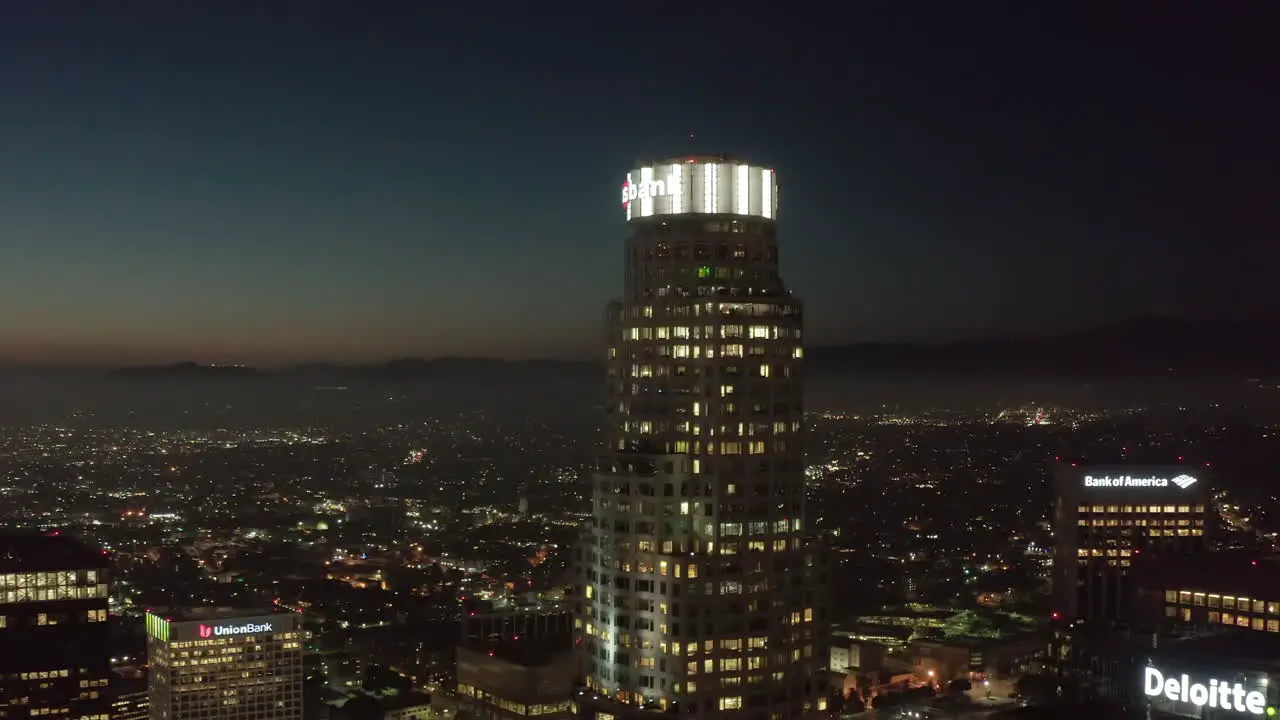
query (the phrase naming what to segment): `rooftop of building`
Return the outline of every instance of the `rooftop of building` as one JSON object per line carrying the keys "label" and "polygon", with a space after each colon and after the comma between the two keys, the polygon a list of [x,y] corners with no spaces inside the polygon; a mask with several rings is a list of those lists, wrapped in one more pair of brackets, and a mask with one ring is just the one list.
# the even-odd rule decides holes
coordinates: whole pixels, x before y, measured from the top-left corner
{"label": "rooftop of building", "polygon": [[151,608],[147,611],[172,622],[223,620],[242,618],[270,616],[276,614],[271,608],[196,607],[198,608],[178,607],[180,608]]}
{"label": "rooftop of building", "polygon": [[1216,629],[1199,632],[1188,632],[1173,636],[1161,636],[1156,643],[1155,653],[1163,655],[1175,655],[1181,658],[1202,662],[1239,663],[1274,666],[1280,664],[1280,634],[1228,627],[1220,630]]}
{"label": "rooftop of building", "polygon": [[1173,455],[1160,450],[1147,450],[1134,448],[1122,453],[1101,453],[1088,456],[1060,456],[1055,459],[1061,465],[1086,469],[1091,468],[1122,469],[1129,468],[1135,471],[1177,468],[1210,470],[1214,467],[1211,463],[1183,455]]}
{"label": "rooftop of building", "polygon": [[1133,573],[1136,583],[1151,590],[1189,590],[1276,602],[1280,600],[1280,556],[1247,551],[1207,552],[1190,554],[1168,554],[1157,552],[1144,552],[1134,560]]}
{"label": "rooftop of building", "polygon": [[364,703],[376,706],[383,711],[399,710],[431,704],[431,695],[418,691],[400,692],[396,690],[369,691],[365,690],[355,690],[341,696],[325,701],[325,704],[341,708],[354,704]]}
{"label": "rooftop of building", "polygon": [[671,155],[658,158],[640,159],[637,166],[641,167],[677,163],[689,163],[693,164],[708,163],[751,164],[750,160],[730,154],[690,153],[682,155]]}
{"label": "rooftop of building", "polygon": [[1206,629],[1173,629],[1155,633],[1141,632],[1110,628],[1103,625],[1087,626],[1073,628],[1073,643],[1078,643],[1091,654],[1098,653],[1114,657],[1139,655],[1158,656],[1194,664],[1236,668],[1269,669],[1280,668],[1280,634],[1227,626],[1216,626]]}
{"label": "rooftop of building", "polygon": [[91,546],[73,537],[59,533],[16,532],[12,533],[0,533],[0,572],[46,571],[100,569],[109,567],[110,561],[105,551]]}
{"label": "rooftop of building", "polygon": [[541,667],[551,665],[571,653],[571,648],[564,640],[554,641],[534,638],[520,639],[513,639],[463,645],[459,647],[459,653],[467,652],[477,656],[487,656],[497,660],[524,667]]}
{"label": "rooftop of building", "polygon": [[[1117,703],[1104,701],[1078,702],[1069,702],[1065,701],[1049,705],[1035,705],[1001,709],[994,712],[988,716],[989,720],[1050,720],[1085,717],[1093,718],[1097,720],[1119,720],[1133,717],[1129,709]],[[1152,718],[1157,715],[1152,712]]]}

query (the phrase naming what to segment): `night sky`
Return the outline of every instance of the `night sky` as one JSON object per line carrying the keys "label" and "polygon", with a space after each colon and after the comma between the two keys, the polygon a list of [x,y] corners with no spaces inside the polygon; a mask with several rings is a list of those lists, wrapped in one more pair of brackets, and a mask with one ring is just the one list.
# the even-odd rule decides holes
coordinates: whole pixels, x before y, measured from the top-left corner
{"label": "night sky", "polygon": [[808,302],[809,343],[945,339],[1080,328],[1150,314],[1254,318],[1280,309],[1274,282],[1280,262],[1280,139],[1273,18],[1244,14],[1245,3],[1173,3],[657,2],[360,0],[102,2],[38,1],[0,4],[0,361],[103,363],[193,360],[263,363],[418,356],[593,357],[601,351],[603,304],[621,288],[622,215],[617,188],[636,159],[725,151],[779,170],[783,269],[791,287]]}

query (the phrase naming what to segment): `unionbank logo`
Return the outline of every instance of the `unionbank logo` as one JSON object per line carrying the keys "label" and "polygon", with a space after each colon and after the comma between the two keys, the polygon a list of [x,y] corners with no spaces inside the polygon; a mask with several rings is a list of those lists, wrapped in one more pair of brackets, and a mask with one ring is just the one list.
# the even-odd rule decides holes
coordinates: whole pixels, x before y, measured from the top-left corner
{"label": "unionbank logo", "polygon": [[1183,489],[1186,489],[1197,482],[1197,478],[1184,474],[1183,474],[1171,479],[1172,483]]}
{"label": "unionbank logo", "polygon": [[273,632],[273,623],[266,622],[264,623],[248,623],[241,625],[224,625],[210,626],[202,624],[198,626],[198,633],[200,638],[205,639],[216,637],[254,633],[268,633]]}

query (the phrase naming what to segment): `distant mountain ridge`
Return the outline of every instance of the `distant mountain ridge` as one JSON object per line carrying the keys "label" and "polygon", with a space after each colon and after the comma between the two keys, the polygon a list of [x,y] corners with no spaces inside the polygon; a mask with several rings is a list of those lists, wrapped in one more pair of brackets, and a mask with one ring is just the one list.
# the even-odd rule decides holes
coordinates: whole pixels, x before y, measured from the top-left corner
{"label": "distant mountain ridge", "polygon": [[1037,337],[990,338],[939,344],[858,344],[814,349],[809,355],[813,372],[834,371],[940,376],[1049,376],[1084,377],[1141,376],[1272,376],[1280,372],[1280,343],[1275,341],[1280,323],[1269,321],[1190,320],[1150,317],[1088,330]]}
{"label": "distant mountain ridge", "polygon": [[[958,376],[1093,377],[1138,376],[1227,376],[1270,377],[1280,374],[1280,342],[1276,342],[1278,323],[1269,321],[1205,321],[1170,318],[1139,318],[1124,323],[1090,330],[1038,337],[992,338],[933,344],[893,343],[866,343],[806,348],[806,371],[812,374],[942,377]],[[433,359],[408,358],[369,364],[310,363],[271,371],[241,366],[208,366],[189,362],[160,366],[125,367],[110,371],[113,376],[132,379],[237,378],[263,377],[292,378],[322,384],[361,380],[395,381],[480,378],[493,376],[586,377],[600,370],[598,362],[543,360],[512,361],[490,358],[445,357]]]}

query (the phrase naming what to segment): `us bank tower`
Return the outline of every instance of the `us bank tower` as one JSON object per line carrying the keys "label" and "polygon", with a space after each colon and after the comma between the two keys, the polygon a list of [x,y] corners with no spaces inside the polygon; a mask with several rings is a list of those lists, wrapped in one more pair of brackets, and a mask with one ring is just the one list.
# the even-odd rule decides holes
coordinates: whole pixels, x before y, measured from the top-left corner
{"label": "us bank tower", "polygon": [[576,698],[579,715],[588,720],[617,720],[658,715],[780,720],[801,717],[820,708],[816,669],[826,666],[826,556],[807,537],[803,451],[802,308],[778,274],[777,182],[774,170],[722,157],[698,156],[671,159],[631,170],[622,186],[621,205],[628,225],[622,298],[609,304],[606,411],[601,452],[593,477],[593,518],[579,553],[576,628],[583,685]]}

